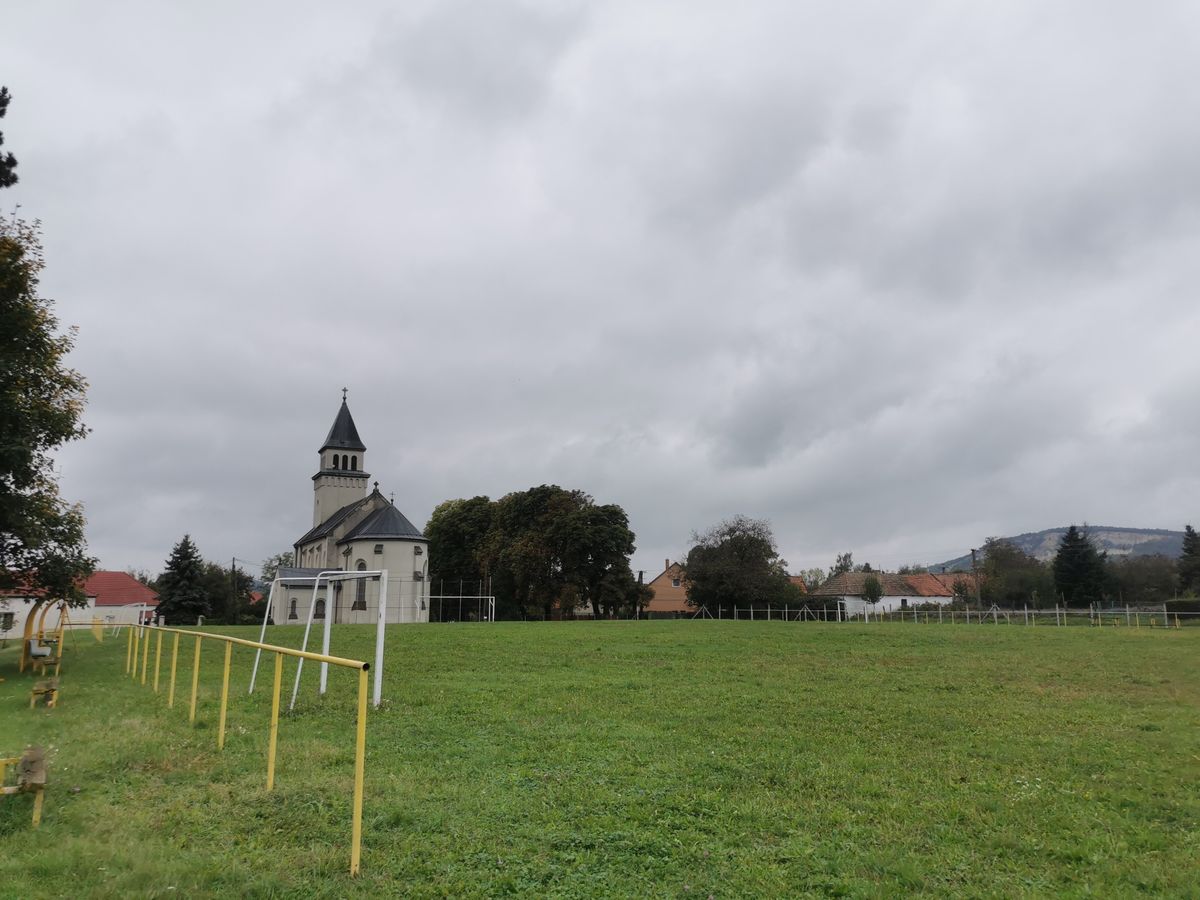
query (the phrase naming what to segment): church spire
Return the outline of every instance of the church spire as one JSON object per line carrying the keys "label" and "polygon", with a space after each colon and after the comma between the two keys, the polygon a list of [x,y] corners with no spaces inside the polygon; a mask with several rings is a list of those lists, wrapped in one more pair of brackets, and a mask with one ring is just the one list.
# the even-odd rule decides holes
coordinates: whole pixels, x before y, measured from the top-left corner
{"label": "church spire", "polygon": [[330,449],[365,451],[366,449],[358,433],[353,419],[348,407],[345,396],[347,389],[343,388],[343,400],[329,433],[319,451]]}

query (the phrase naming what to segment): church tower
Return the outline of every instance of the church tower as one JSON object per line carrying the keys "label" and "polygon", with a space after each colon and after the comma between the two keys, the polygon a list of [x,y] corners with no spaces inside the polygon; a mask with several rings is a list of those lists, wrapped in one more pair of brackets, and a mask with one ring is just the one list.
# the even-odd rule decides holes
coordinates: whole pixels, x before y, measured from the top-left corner
{"label": "church tower", "polygon": [[320,450],[320,469],[313,477],[314,487],[314,503],[313,526],[320,525],[341,508],[364,499],[367,493],[368,474],[365,470],[365,446],[360,438],[346,401],[346,390],[343,388],[343,400],[334,422]]}

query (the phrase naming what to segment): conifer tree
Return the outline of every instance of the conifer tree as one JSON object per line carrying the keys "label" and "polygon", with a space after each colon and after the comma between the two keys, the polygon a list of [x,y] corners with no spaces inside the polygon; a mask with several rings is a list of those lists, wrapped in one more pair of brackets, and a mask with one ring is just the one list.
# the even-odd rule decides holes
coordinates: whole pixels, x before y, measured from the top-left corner
{"label": "conifer tree", "polygon": [[1053,563],[1053,571],[1056,590],[1065,600],[1066,605],[1084,606],[1103,599],[1106,585],[1106,556],[1097,550],[1086,530],[1081,530],[1072,524],[1063,537]]}
{"label": "conifer tree", "polygon": [[1190,524],[1185,526],[1182,554],[1178,563],[1179,590],[1181,594],[1200,595],[1200,536]]}
{"label": "conifer tree", "polygon": [[205,566],[191,537],[186,534],[175,546],[158,581],[159,599],[158,613],[164,617],[169,624],[195,624],[197,617],[211,615],[210,602],[205,583]]}
{"label": "conifer tree", "polygon": [[[15,172],[17,161],[11,152],[7,153],[0,152],[0,187],[10,187],[18,182],[18,177]],[[4,118],[11,97],[6,87],[0,87],[0,119]],[[0,132],[0,147],[4,144],[3,132]]]}

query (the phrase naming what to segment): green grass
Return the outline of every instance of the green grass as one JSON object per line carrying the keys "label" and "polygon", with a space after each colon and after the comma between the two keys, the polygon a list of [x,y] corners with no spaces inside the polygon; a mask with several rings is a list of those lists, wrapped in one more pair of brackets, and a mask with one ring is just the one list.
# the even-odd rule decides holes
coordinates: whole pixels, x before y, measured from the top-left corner
{"label": "green grass", "polygon": [[[229,737],[223,753],[215,749],[221,650],[206,644],[197,726],[187,724],[192,649],[184,639],[175,709],[166,707],[167,644],[164,648],[161,695],[124,676],[125,637],[98,645],[83,631],[69,648],[59,708],[28,710],[29,677],[16,675],[14,648],[0,653],[0,754],[34,741],[52,749],[51,781],[41,831],[29,830],[29,797],[0,797],[0,896],[698,896],[895,895],[902,892],[961,896],[1196,896],[1200,891],[1200,629],[1162,630],[701,622],[414,625],[389,630],[384,709],[370,715],[362,877],[348,878],[355,674],[334,670],[330,695],[320,701],[309,669],[297,713],[282,720],[276,792],[264,792],[270,666],[252,699],[245,694],[252,652],[235,648]],[[368,627],[335,628],[333,653],[369,659],[375,635]],[[297,645],[299,628],[279,628],[272,639]]]}

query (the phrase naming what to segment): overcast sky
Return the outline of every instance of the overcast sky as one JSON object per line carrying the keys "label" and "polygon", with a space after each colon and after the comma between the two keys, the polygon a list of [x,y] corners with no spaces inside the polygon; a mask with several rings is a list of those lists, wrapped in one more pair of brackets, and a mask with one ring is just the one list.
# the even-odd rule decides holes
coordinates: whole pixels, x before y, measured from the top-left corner
{"label": "overcast sky", "polygon": [[0,80],[14,96],[2,129],[22,180],[0,202],[42,222],[49,260],[42,290],[79,334],[72,364],[89,378],[88,438],[60,455],[63,494],[86,505],[90,546],[104,568],[157,570],[185,531],[209,559],[263,560],[309,529],[318,450],[346,387],[373,477],[419,527],[442,500],[557,483],[625,507],[638,538],[634,566],[650,574],[687,551],[689,535],[736,513],[769,519],[791,569],[829,565],[839,550],[884,567],[954,558],[987,537],[1074,523],[1177,528],[1200,519],[1200,92],[1200,5],[1193,2],[894,2],[322,2],[9,4],[0,36]]}

